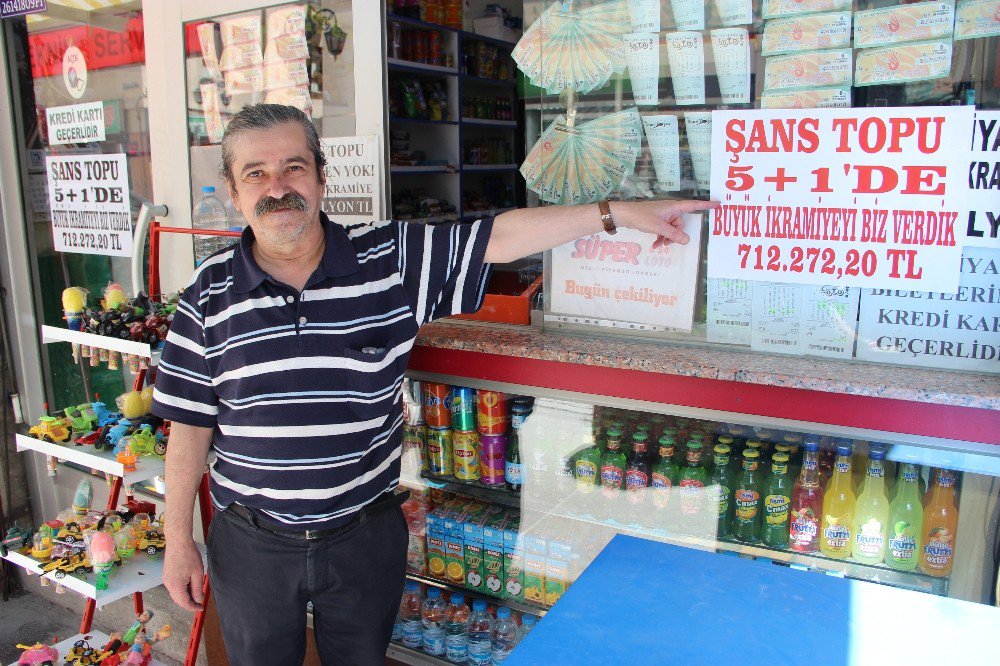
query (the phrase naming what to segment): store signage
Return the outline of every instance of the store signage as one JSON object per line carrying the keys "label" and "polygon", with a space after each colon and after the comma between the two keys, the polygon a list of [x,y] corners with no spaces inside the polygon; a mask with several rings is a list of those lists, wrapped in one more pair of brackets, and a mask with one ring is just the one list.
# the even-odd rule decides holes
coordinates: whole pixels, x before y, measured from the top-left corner
{"label": "store signage", "polygon": [[78,100],[85,94],[89,77],[87,63],[82,51],[78,47],[71,45],[65,51],[63,57],[63,79],[65,86],[71,97]]}
{"label": "store signage", "polygon": [[46,0],[0,0],[0,19],[42,12],[46,11]]}
{"label": "store signage", "polygon": [[29,35],[28,42],[32,75],[35,79],[63,75],[63,55],[70,46],[74,46],[81,51],[90,71],[145,62],[143,22],[141,17],[130,18],[120,32],[81,24],[71,28],[37,32]]}
{"label": "store signage", "polygon": [[651,249],[651,238],[648,234],[621,228],[616,235],[594,234],[553,249],[551,256],[551,309],[553,313],[600,320],[604,322],[625,322],[686,331],[692,328],[694,299],[697,282],[702,215],[684,215],[684,229],[692,237],[688,245],[670,245]]}
{"label": "store signage", "polygon": [[960,287],[953,293],[875,289],[862,291],[856,358],[872,361],[981,372],[1000,372],[1000,250],[980,247],[965,247],[962,256]]}
{"label": "store signage", "polygon": [[98,154],[91,155],[47,156],[46,164],[54,246],[55,251],[116,256],[132,256],[133,242],[128,182],[127,159],[126,154]]}
{"label": "store signage", "polygon": [[973,124],[971,152],[968,170],[968,204],[971,209],[968,213],[967,224],[963,225],[966,245],[982,246],[1000,249],[1000,111],[976,111]]}
{"label": "store signage", "polygon": [[963,231],[968,213],[967,188],[968,153],[954,147],[968,145],[972,107],[911,107],[907,108],[713,111],[711,193],[722,204],[712,212],[709,224],[708,277],[891,289],[954,292],[958,286]]}
{"label": "store signage", "polygon": [[380,181],[382,170],[380,141],[378,135],[323,138],[321,142],[327,160],[325,193],[322,202],[322,208],[332,220],[341,224],[365,223],[381,219],[381,192]]}
{"label": "store signage", "polygon": [[105,141],[105,126],[104,103],[99,101],[90,103],[57,107],[46,108],[46,119],[49,145],[59,145]]}

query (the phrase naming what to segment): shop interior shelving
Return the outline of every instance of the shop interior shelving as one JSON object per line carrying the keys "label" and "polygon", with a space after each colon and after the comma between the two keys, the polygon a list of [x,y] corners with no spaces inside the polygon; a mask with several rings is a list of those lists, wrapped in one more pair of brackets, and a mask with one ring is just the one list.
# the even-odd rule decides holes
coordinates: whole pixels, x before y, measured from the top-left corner
{"label": "shop interior shelving", "polygon": [[[430,224],[448,220],[472,220],[485,215],[496,215],[514,207],[506,206],[475,210],[464,208],[463,193],[467,190],[484,191],[484,177],[500,178],[504,187],[511,187],[515,205],[524,205],[518,190],[517,170],[523,154],[523,127],[519,117],[515,67],[510,55],[513,43],[432,23],[388,13],[386,35],[392,36],[392,23],[398,22],[407,30],[435,31],[441,36],[443,49],[456,55],[454,67],[433,65],[396,58],[387,58],[387,71],[390,77],[395,73],[416,75],[423,80],[434,78],[444,82],[448,93],[448,117],[445,121],[389,116],[390,136],[393,129],[403,128],[410,132],[414,150],[426,150],[429,159],[448,162],[444,165],[390,166],[392,194],[411,188],[423,188],[428,196],[445,199],[456,208],[456,213],[415,219]],[[499,57],[509,60],[510,78],[503,80],[478,76],[463,72],[460,62],[464,46],[470,43],[484,43],[500,49]],[[499,139],[510,143],[515,163],[495,164],[464,164],[463,147],[469,141]],[[468,95],[476,96],[501,97],[510,101],[513,119],[503,120],[465,116],[461,111],[461,100]]]}
{"label": "shop interior shelving", "polygon": [[159,350],[151,348],[149,344],[136,342],[131,340],[121,340],[116,338],[51,326],[42,325],[42,343],[65,342],[83,345],[94,348],[104,349],[151,359],[153,365],[159,360]]}
{"label": "shop interior shelving", "polygon": [[122,463],[118,462],[113,451],[106,449],[98,451],[91,446],[78,446],[71,443],[63,444],[47,442],[28,436],[16,434],[17,451],[32,450],[57,459],[72,462],[85,467],[101,471],[122,478],[124,485],[130,485],[151,479],[164,474],[164,460],[153,456],[144,456],[137,459],[135,471],[125,471]]}
{"label": "shop interior shelving", "polygon": [[[98,649],[108,643],[110,637],[102,632],[98,631],[92,631],[79,634],[58,642],[54,646],[59,653],[61,663],[77,641],[84,640],[93,648]],[[152,659],[149,663],[149,666],[164,666],[164,664],[156,659]],[[17,661],[9,666],[17,666]]]}

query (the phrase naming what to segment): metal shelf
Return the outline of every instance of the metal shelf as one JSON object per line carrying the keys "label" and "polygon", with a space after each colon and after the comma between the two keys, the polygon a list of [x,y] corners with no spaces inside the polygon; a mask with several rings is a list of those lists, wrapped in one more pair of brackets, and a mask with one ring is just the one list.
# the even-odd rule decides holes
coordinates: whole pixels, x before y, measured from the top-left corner
{"label": "metal shelf", "polygon": [[459,72],[456,68],[451,68],[392,58],[387,58],[387,66],[389,70],[428,74],[438,74],[452,76],[457,76]]}
{"label": "metal shelf", "polygon": [[505,606],[522,613],[528,613],[533,615],[544,616],[550,608],[546,606],[537,605],[527,602],[520,602],[492,595],[474,590],[470,590],[462,586],[428,576],[409,572],[406,573],[407,578],[418,582],[454,592],[460,592],[468,597],[477,598],[482,598],[497,605]]}
{"label": "metal shelf", "polygon": [[461,78],[463,82],[487,85],[497,87],[510,88],[514,88],[518,85],[516,79],[509,79],[505,80],[478,76],[469,74],[460,74]]}
{"label": "metal shelf", "polygon": [[90,446],[63,445],[44,441],[16,433],[17,451],[32,450],[61,460],[65,460],[120,477],[125,485],[129,485],[164,475],[164,461],[154,456],[142,456],[136,461],[136,471],[126,472],[122,463],[118,462],[113,451],[106,449],[99,451]]}
{"label": "metal shelf", "polygon": [[496,487],[486,486],[477,481],[463,481],[454,477],[444,476],[423,472],[421,475],[424,480],[429,481],[428,485],[458,493],[480,500],[516,508],[521,508],[521,498],[519,494],[509,492],[503,485]]}
{"label": "metal shelf", "polygon": [[[59,653],[60,657],[59,663],[63,663],[66,656],[72,648],[75,643],[80,640],[86,640],[91,647],[97,649],[101,648],[110,641],[110,637],[102,632],[98,631],[92,631],[85,634],[78,634],[57,643],[54,646]],[[151,659],[150,666],[165,666],[163,663],[155,659]],[[43,641],[46,640],[46,637],[37,637]],[[10,664],[10,666],[17,666],[17,662]]]}
{"label": "metal shelf", "polygon": [[516,171],[520,166],[516,164],[503,164],[493,165],[489,164],[485,165],[466,165],[462,164],[461,170],[465,172],[501,172]]}
{"label": "metal shelf", "polygon": [[501,120],[474,118],[469,118],[463,117],[460,122],[465,125],[471,125],[487,127],[498,127],[516,129],[518,125],[518,122],[514,120]]}

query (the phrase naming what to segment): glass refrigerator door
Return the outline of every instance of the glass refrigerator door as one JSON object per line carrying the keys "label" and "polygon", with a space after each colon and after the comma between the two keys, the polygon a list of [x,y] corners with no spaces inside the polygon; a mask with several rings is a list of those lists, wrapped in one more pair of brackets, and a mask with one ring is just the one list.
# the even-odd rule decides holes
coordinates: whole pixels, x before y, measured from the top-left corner
{"label": "glass refrigerator door", "polygon": [[491,390],[489,383],[417,373],[405,396],[407,412],[402,460],[402,484],[413,489],[413,499],[404,507],[410,527],[409,574],[422,582],[470,592],[522,612],[545,612],[617,533],[757,560],[761,566],[785,566],[983,603],[993,603],[997,568],[996,552],[1000,451],[998,447],[660,405],[562,394],[504,384],[504,392]]}
{"label": "glass refrigerator door", "polygon": [[[384,123],[382,75],[382,9],[378,3],[343,0],[316,0],[296,2],[229,0],[208,3],[187,0],[176,3],[150,3],[146,21],[164,27],[155,34],[147,33],[150,76],[150,122],[154,139],[153,176],[157,204],[167,204],[170,213],[163,223],[175,227],[191,227],[191,211],[204,186],[215,186],[218,197],[226,202],[231,226],[243,226],[245,221],[229,202],[224,181],[219,176],[222,134],[233,115],[248,104],[273,103],[297,106],[311,118],[322,138],[375,135],[379,166]],[[161,283],[165,292],[185,285],[193,268],[190,237],[165,235],[161,247]],[[374,216],[382,210],[381,185],[375,195]],[[380,165],[375,176],[381,178]]]}

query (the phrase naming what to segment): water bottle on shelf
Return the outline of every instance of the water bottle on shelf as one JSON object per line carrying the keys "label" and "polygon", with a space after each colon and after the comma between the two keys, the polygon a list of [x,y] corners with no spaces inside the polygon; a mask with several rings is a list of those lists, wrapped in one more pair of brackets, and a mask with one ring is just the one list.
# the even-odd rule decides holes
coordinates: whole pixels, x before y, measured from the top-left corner
{"label": "water bottle on shelf", "polygon": [[460,593],[452,593],[445,619],[446,647],[445,656],[447,660],[454,663],[465,664],[469,656],[467,631],[470,615],[470,611],[464,602],[464,595]]}
{"label": "water bottle on shelf", "polygon": [[517,623],[511,615],[510,608],[501,606],[497,610],[497,618],[493,628],[492,639],[491,666],[498,666],[504,662],[514,648],[517,642]]}
{"label": "water bottle on shelf", "polygon": [[[229,229],[228,214],[224,204],[215,194],[215,187],[205,185],[202,189],[202,196],[194,206],[192,216],[192,225],[195,230],[216,231],[225,231]],[[221,236],[194,236],[195,265],[199,265],[211,254],[229,245],[232,241],[231,237]]]}
{"label": "water bottle on shelf", "polygon": [[444,599],[441,598],[441,589],[432,587],[428,591],[422,606],[423,638],[423,650],[428,654],[436,656],[445,655],[445,636],[444,625],[446,605]]}
{"label": "water bottle on shelf", "polygon": [[529,632],[533,629],[537,622],[538,618],[536,615],[525,613],[521,617],[521,625],[518,631],[517,638],[517,643],[519,644]]}
{"label": "water bottle on shelf", "polygon": [[481,598],[474,601],[468,627],[468,649],[470,666],[490,666],[491,661],[492,619],[487,610],[487,602]]}
{"label": "water bottle on shelf", "polygon": [[421,614],[421,597],[419,584],[415,581],[408,581],[405,587],[400,606],[401,643],[406,647],[414,649],[420,649],[423,638],[423,628]]}

